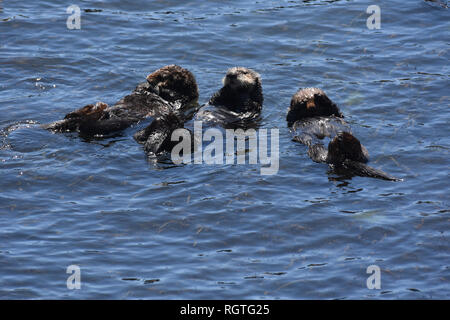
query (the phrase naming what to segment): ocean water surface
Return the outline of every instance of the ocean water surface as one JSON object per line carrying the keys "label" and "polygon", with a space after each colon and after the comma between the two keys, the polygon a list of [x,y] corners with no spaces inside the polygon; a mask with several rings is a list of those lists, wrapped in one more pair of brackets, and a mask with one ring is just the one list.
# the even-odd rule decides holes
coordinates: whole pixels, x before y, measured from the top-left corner
{"label": "ocean water surface", "polygon": [[[60,1],[0,1],[0,299],[450,299],[449,114],[449,70],[450,18],[447,1],[351,1],[254,1],[164,1]],[[279,128],[279,171],[273,175],[260,175],[260,165],[175,165],[148,158],[132,136],[145,122],[114,137],[87,141],[74,134],[54,134],[39,128],[40,124],[60,119],[68,112],[98,100],[112,104],[135,88],[149,73],[167,64],[178,64],[193,72],[200,88],[200,103],[205,103],[219,87],[227,69],[234,66],[250,67],[261,74],[265,101],[259,128]],[[403,179],[400,183],[360,177],[345,180],[331,173],[326,165],[310,161],[305,146],[292,142],[285,118],[290,99],[299,87],[320,86],[339,106],[354,132],[371,154],[370,165]],[[79,265],[81,272],[81,289],[69,290],[66,285],[69,265]],[[372,264],[381,268],[381,289],[367,289],[367,269]],[[368,29],[366,8],[375,4],[381,8],[380,29]],[[80,6],[80,29],[67,29],[68,6]]]}

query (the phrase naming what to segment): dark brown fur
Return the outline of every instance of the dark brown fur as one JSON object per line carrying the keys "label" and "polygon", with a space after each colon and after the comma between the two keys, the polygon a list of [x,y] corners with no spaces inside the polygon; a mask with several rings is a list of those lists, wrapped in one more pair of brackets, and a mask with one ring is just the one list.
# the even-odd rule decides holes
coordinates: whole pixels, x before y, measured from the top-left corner
{"label": "dark brown fur", "polygon": [[[335,173],[343,173],[349,176],[357,175],[377,178],[394,181],[400,180],[365,164],[369,161],[369,155],[367,149],[361,144],[359,140],[350,133],[350,128],[342,118],[344,117],[336,105],[331,101],[321,89],[315,88],[306,88],[296,92],[292,98],[290,106],[288,110],[287,119],[288,125],[293,132],[300,131],[300,133],[294,136],[293,140],[307,145],[309,157],[316,162],[328,163]],[[326,136],[332,139],[326,149],[322,141]]]}
{"label": "dark brown fur", "polygon": [[263,98],[261,80],[259,74],[252,70],[242,67],[236,67],[228,70],[223,82],[224,82],[224,86],[210,98],[209,104],[216,106],[226,107],[227,109],[237,113],[245,113],[249,112],[253,114],[258,114],[262,111]]}
{"label": "dark brown fur", "polygon": [[329,143],[328,148],[327,162],[333,164],[338,164],[342,163],[346,159],[359,162],[366,163],[369,159],[369,155],[367,149],[362,145],[358,139],[351,134],[347,132],[343,132],[335,136],[333,140]]}
{"label": "dark brown fur", "polygon": [[369,155],[367,149],[362,145],[358,139],[348,132],[341,132],[330,142],[327,149],[321,144],[316,144],[308,146],[308,155],[316,162],[324,162],[328,163],[334,172],[348,176],[359,176],[370,177],[392,181],[401,181],[401,179],[395,178],[380,170],[371,167],[366,164],[369,159]]}
{"label": "dark brown fur", "polygon": [[181,67],[174,65],[169,65],[157,70],[148,76],[146,82],[139,84],[133,92],[126,96],[109,108],[106,104],[100,102],[94,105],[88,105],[70,113],[65,116],[64,120],[59,121],[43,126],[44,128],[58,132],[77,131],[81,134],[86,135],[102,135],[120,131],[148,117],[155,117],[167,115],[176,110],[181,110],[188,105],[190,106],[195,105],[198,98],[198,90],[195,78],[191,72]]}
{"label": "dark brown fur", "polygon": [[147,81],[155,90],[159,96],[170,102],[174,102],[179,101],[183,103],[187,103],[199,98],[198,87],[194,75],[188,70],[176,65],[170,65],[161,68],[147,77]]}
{"label": "dark brown fur", "polygon": [[144,129],[137,132],[134,136],[135,140],[139,143],[144,145],[144,149],[146,153],[156,155],[160,154],[164,152],[170,152],[172,149],[178,142],[171,141],[171,135],[176,129],[183,128],[184,122],[179,117],[174,114],[170,114],[166,116],[160,117],[153,120],[151,124]]}
{"label": "dark brown fur", "polygon": [[306,89],[301,89],[295,93],[291,100],[290,106],[288,110],[287,118],[288,126],[291,127],[296,121],[314,117],[325,116],[334,116],[342,118],[343,116],[336,104],[333,103],[321,89],[315,88],[304,88]]}

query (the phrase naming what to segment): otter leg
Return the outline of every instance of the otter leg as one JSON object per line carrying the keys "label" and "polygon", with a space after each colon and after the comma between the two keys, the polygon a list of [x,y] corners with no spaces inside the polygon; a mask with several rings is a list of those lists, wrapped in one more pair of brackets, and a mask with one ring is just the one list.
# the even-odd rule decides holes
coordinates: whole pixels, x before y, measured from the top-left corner
{"label": "otter leg", "polygon": [[61,132],[59,133],[66,132],[72,132],[77,130],[78,126],[78,122],[74,119],[62,119],[64,120],[60,120],[47,124],[45,124],[41,125],[41,128],[55,132]]}
{"label": "otter leg", "polygon": [[313,139],[311,135],[305,134],[303,133],[299,135],[295,135],[292,139],[292,141],[298,142],[305,145],[309,146],[313,144],[312,143]]}
{"label": "otter leg", "polygon": [[136,132],[133,136],[134,139],[140,144],[145,144],[145,143],[152,132],[154,129],[155,131],[155,125],[152,126],[153,122],[157,121],[154,118],[153,121],[145,128]]}
{"label": "otter leg", "polygon": [[101,119],[105,117],[109,117],[108,113],[105,111],[109,105],[103,102],[98,102],[96,103],[87,105],[81,108],[66,114],[63,120],[58,121],[48,124],[42,126],[42,128],[53,131],[58,132],[66,132],[77,131],[83,123],[87,123],[92,124]]}
{"label": "otter leg", "polygon": [[159,154],[163,152],[170,152],[175,145],[176,142],[171,141],[171,135],[173,131],[167,128],[161,130],[157,130],[151,133],[148,138],[144,145],[144,149],[146,153],[153,154]]}
{"label": "otter leg", "polygon": [[148,153],[154,154],[158,154],[164,152],[170,152],[177,142],[171,141],[172,134],[176,129],[185,127],[182,122],[175,114],[171,114],[167,116],[154,119],[150,125],[144,129],[138,132],[134,136],[135,140],[139,143],[144,144],[144,150]]}
{"label": "otter leg", "polygon": [[154,125],[146,140],[144,144],[144,148],[145,152],[152,154],[159,154],[165,152],[171,152],[173,148],[178,142],[171,140],[172,133],[177,129],[181,127],[176,126],[168,127],[163,123],[155,119]]}

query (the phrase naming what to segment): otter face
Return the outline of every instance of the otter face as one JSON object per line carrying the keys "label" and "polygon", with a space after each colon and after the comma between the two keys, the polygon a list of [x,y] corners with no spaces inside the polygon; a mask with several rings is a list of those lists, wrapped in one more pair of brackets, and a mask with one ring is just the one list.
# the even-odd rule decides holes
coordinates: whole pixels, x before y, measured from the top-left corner
{"label": "otter face", "polygon": [[321,96],[326,97],[326,95],[323,90],[322,90],[318,88],[306,88],[300,90],[296,92],[292,98],[291,103],[291,107],[296,107],[309,110],[321,108],[317,105],[315,101],[315,97],[319,97]]}
{"label": "otter face", "polygon": [[236,89],[251,88],[260,84],[260,75],[254,71],[250,69],[242,67],[235,67],[228,70],[226,75],[223,79],[223,85],[232,89]]}
{"label": "otter face", "polygon": [[305,88],[297,91],[292,98],[291,101],[287,116],[288,126],[292,126],[295,121],[307,118],[321,116],[330,116],[343,117],[337,106],[329,99],[323,90],[316,88]]}
{"label": "otter face", "polygon": [[257,116],[261,112],[263,101],[262,87],[261,82],[260,75],[254,71],[250,69],[242,67],[235,67],[229,69],[223,79],[223,87],[213,95],[209,101],[210,105],[225,107],[227,109],[233,112],[241,114],[245,118],[252,118]]}
{"label": "otter face", "polygon": [[327,162],[337,164],[343,163],[346,159],[364,163],[368,161],[369,156],[366,148],[362,145],[358,139],[351,134],[347,132],[341,132],[328,144],[328,157]]}
{"label": "otter face", "polygon": [[198,89],[195,78],[191,72],[177,65],[169,65],[159,69],[147,76],[147,80],[154,92],[169,102],[173,102],[177,100],[182,100],[186,102],[194,100],[198,98]]}

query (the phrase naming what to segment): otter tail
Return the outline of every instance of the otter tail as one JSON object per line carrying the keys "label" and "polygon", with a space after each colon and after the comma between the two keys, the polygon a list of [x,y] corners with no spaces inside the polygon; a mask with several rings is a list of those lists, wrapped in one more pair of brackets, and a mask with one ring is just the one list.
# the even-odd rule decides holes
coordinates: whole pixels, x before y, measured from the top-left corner
{"label": "otter tail", "polygon": [[392,176],[386,173],[381,170],[371,167],[364,163],[346,159],[341,165],[338,169],[345,169],[350,172],[354,175],[358,175],[359,176],[376,178],[391,181],[402,181],[404,180]]}

